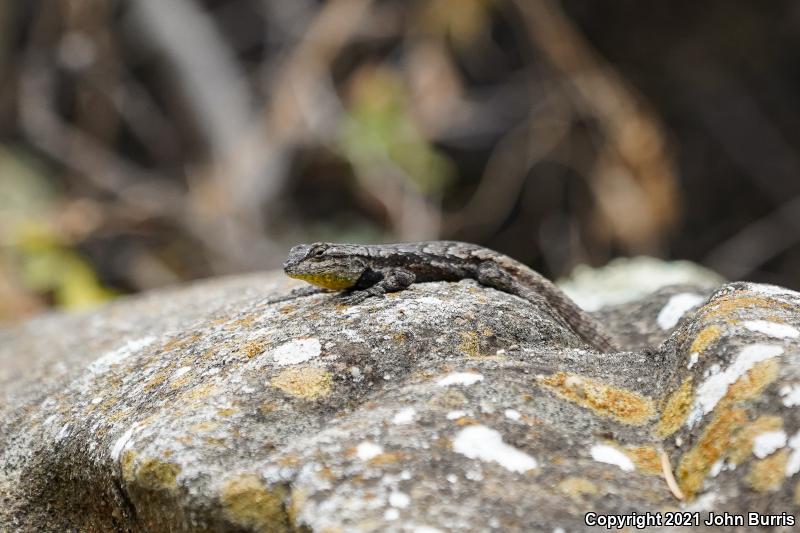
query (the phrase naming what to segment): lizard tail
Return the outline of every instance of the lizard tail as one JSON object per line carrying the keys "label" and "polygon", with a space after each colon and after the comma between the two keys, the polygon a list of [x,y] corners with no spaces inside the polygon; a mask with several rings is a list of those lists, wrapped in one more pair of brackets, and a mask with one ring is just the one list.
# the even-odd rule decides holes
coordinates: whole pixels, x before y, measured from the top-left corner
{"label": "lizard tail", "polygon": [[542,301],[553,310],[554,314],[590,345],[601,352],[619,351],[619,347],[593,316],[582,309],[552,282],[527,266],[506,256],[498,255],[483,261],[478,268],[477,276],[480,283],[515,295],[534,303]]}
{"label": "lizard tail", "polygon": [[523,291],[533,291],[545,299],[575,333],[600,352],[611,352],[621,350],[617,344],[596,319],[580,307],[552,282],[524,266],[531,272],[520,271],[518,277],[525,287]]}

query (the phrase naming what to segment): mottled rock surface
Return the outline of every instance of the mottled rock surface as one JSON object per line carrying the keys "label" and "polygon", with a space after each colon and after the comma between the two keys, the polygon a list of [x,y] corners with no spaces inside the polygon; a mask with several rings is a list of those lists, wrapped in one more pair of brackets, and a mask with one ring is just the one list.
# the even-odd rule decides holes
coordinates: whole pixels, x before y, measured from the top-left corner
{"label": "mottled rock surface", "polygon": [[[90,314],[46,316],[0,332],[0,531],[410,531],[599,531],[585,525],[584,515],[675,511],[756,512],[775,515],[800,512],[800,294],[779,287],[741,283],[725,285],[712,294],[688,285],[664,289],[635,301],[597,312],[628,351],[606,355],[589,350],[546,312],[520,299],[470,282],[420,284],[406,291],[345,308],[332,293],[284,299],[297,284],[274,273],[208,281],[120,301]],[[668,488],[663,470],[672,471],[681,492]]]}

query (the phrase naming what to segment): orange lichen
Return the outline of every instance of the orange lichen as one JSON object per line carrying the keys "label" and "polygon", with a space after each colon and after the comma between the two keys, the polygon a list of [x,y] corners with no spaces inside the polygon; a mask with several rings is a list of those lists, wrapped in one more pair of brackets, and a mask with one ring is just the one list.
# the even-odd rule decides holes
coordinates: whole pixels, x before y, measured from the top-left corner
{"label": "orange lichen", "polygon": [[332,469],[328,466],[324,466],[319,470],[315,472],[316,476],[321,479],[330,482],[336,480],[337,478]]}
{"label": "orange lichen", "polygon": [[767,297],[759,296],[755,296],[749,293],[734,293],[733,295],[715,300],[706,304],[698,310],[698,316],[702,316],[704,319],[721,318],[730,321],[734,321],[738,319],[738,315],[741,311],[755,308],[766,309],[773,309],[776,307],[789,307],[784,303]]}
{"label": "orange lichen", "polygon": [[124,480],[129,483],[135,479],[135,462],[137,455],[135,451],[127,450],[121,454],[120,464],[123,481]]}
{"label": "orange lichen", "polygon": [[[309,494],[309,490],[294,487],[291,491],[291,496],[289,505],[287,511],[290,524],[296,524],[299,515],[308,500]],[[294,528],[298,531],[308,531],[304,528]]]}
{"label": "orange lichen", "polygon": [[406,455],[401,452],[387,452],[376,455],[368,460],[368,464],[373,467],[377,467],[396,463],[404,459]]}
{"label": "orange lichen", "polygon": [[788,460],[789,454],[788,450],[782,449],[763,459],[754,462],[751,466],[746,478],[747,483],[755,490],[760,492],[769,491],[776,491],[782,486],[785,476],[786,464]]}
{"label": "orange lichen", "polygon": [[136,469],[134,478],[137,484],[144,488],[152,490],[170,490],[176,487],[176,478],[181,469],[177,464],[163,461],[153,458],[143,460]]}
{"label": "orange lichen", "polygon": [[188,372],[170,381],[169,386],[170,390],[175,390],[182,389],[192,381],[193,376],[191,372]]}
{"label": "orange lichen", "polygon": [[655,412],[653,401],[649,398],[638,393],[609,385],[599,381],[564,372],[560,372],[539,379],[539,383],[550,389],[559,396],[591,410],[602,416],[609,417],[625,424],[638,426],[644,424],[654,416]]}
{"label": "orange lichen", "polygon": [[707,319],[712,318],[737,318],[738,313],[746,309],[769,309],[774,307],[778,302],[770,298],[763,296],[757,296],[750,293],[734,293],[734,294],[713,300],[697,310],[698,315]]}
{"label": "orange lichen", "polygon": [[220,501],[222,505],[224,514],[233,524],[251,531],[291,531],[291,526],[286,507],[287,491],[282,485],[269,489],[265,488],[259,477],[254,474],[243,474],[225,482],[220,491]]}
{"label": "orange lichen", "polygon": [[737,402],[754,398],[760,395],[764,388],[773,382],[778,376],[780,367],[780,363],[775,357],[758,363],[731,385],[722,401]]}
{"label": "orange lichen", "polygon": [[281,466],[292,467],[298,466],[301,462],[301,458],[294,454],[291,453],[284,455],[277,459],[277,461]]}
{"label": "orange lichen", "polygon": [[[774,358],[757,364],[730,386],[724,397],[715,408],[716,417],[709,423],[697,444],[683,456],[678,468],[678,480],[682,490],[690,497],[700,488],[712,465],[717,461],[729,455],[732,462],[737,463],[744,461],[749,455],[752,449],[752,440],[756,434],[774,427],[780,427],[779,422],[770,417],[762,417],[740,432],[740,430],[748,421],[744,410],[735,406],[741,402],[754,398],[761,394],[765,387],[775,380],[779,372],[779,362]],[[769,487],[774,481],[765,473],[767,466],[754,469],[752,486]],[[765,465],[773,464],[777,459],[771,458]]]}
{"label": "orange lichen", "polygon": [[180,389],[190,383],[193,377],[192,372],[188,372],[174,379],[170,382],[169,387],[171,390],[175,390]]}
{"label": "orange lichen", "polygon": [[240,352],[247,356],[250,360],[254,357],[263,353],[267,349],[268,345],[267,341],[262,339],[258,340],[251,341],[245,344],[240,348]]}
{"label": "orange lichen", "polygon": [[624,450],[626,454],[634,463],[638,470],[650,474],[661,475],[662,471],[660,453],[657,449],[651,446],[626,446]]}
{"label": "orange lichen", "polygon": [[176,403],[180,405],[183,401],[191,400],[192,401],[202,400],[207,398],[219,390],[216,384],[210,383],[205,384],[199,385],[182,393],[179,400]]}
{"label": "orange lichen", "polygon": [[272,379],[270,384],[284,392],[293,396],[311,400],[326,396],[331,392],[332,384],[332,374],[324,369],[312,366],[303,366],[285,369]]}
{"label": "orange lichen", "polygon": [[259,407],[259,411],[263,414],[268,414],[273,412],[277,410],[278,406],[274,403],[270,402],[263,402]]}
{"label": "orange lichen", "polygon": [[[129,408],[121,408],[113,410],[112,412],[106,414],[106,422],[116,422],[123,419],[129,418],[133,412],[133,409]],[[107,410],[114,405],[117,401],[113,401],[113,403],[107,407],[102,410]],[[106,404],[105,403],[101,405],[101,407]]]}
{"label": "orange lichen", "polygon": [[218,428],[220,424],[215,421],[205,421],[194,424],[189,428],[193,432],[199,432],[210,431]]}
{"label": "orange lichen", "polygon": [[215,361],[219,358],[219,354],[220,350],[224,349],[229,347],[228,344],[224,344],[220,345],[217,345],[207,349],[202,352],[199,357],[202,361],[211,362]]}
{"label": "orange lichen", "polygon": [[740,464],[749,459],[751,454],[755,437],[760,434],[765,432],[782,430],[783,426],[783,421],[781,417],[773,415],[763,415],[744,427],[742,430],[737,433],[731,444],[731,449],[728,458],[731,463]]}
{"label": "orange lichen", "polygon": [[694,397],[692,386],[692,377],[688,377],[668,398],[662,412],[661,418],[655,428],[654,432],[656,436],[663,439],[671,435],[684,423],[692,405]]}
{"label": "orange lichen", "polygon": [[185,346],[198,340],[202,337],[200,334],[195,333],[181,337],[175,338],[168,341],[159,349],[163,352],[168,352],[178,348],[184,348]]}
{"label": "orange lichen", "polygon": [[477,358],[481,356],[480,341],[477,333],[473,331],[462,331],[460,334],[462,339],[458,346],[459,351],[469,358]]}
{"label": "orange lichen", "polygon": [[247,316],[230,321],[225,324],[224,329],[228,331],[239,331],[248,329],[252,329],[253,324],[255,323],[256,317],[251,315],[252,316]]}
{"label": "orange lichen", "polygon": [[169,376],[167,370],[163,369],[154,376],[149,380],[143,384],[144,391],[149,391],[159,387],[161,385],[167,380]]}
{"label": "orange lichen", "polygon": [[286,304],[278,308],[278,312],[282,314],[286,315],[290,314],[296,310],[297,310],[298,306],[294,304]]}
{"label": "orange lichen", "polygon": [[431,408],[439,408],[445,410],[452,410],[461,409],[467,401],[466,396],[461,391],[456,388],[447,388],[433,396],[427,403]]}
{"label": "orange lichen", "polygon": [[579,477],[567,477],[558,483],[557,487],[559,491],[575,499],[579,499],[585,495],[596,495],[599,491],[598,487],[591,481],[585,478]]}
{"label": "orange lichen", "polygon": [[730,409],[718,410],[718,414],[708,425],[695,446],[683,455],[677,469],[677,480],[681,488],[687,497],[692,497],[702,486],[703,481],[714,463],[723,457],[728,451],[733,435],[747,420],[745,411],[741,409]]}
{"label": "orange lichen", "polygon": [[690,348],[690,352],[695,352],[699,354],[703,354],[705,350],[721,336],[723,329],[719,326],[714,324],[706,327],[697,334]]}

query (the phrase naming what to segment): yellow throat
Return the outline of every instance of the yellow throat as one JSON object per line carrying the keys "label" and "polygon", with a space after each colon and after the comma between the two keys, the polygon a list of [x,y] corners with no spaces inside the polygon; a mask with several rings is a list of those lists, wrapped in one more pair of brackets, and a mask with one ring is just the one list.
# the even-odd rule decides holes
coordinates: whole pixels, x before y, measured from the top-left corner
{"label": "yellow throat", "polygon": [[313,274],[309,273],[307,274],[289,274],[291,278],[299,279],[320,287],[333,290],[343,290],[352,287],[354,284],[354,280],[332,274],[321,274],[323,273]]}

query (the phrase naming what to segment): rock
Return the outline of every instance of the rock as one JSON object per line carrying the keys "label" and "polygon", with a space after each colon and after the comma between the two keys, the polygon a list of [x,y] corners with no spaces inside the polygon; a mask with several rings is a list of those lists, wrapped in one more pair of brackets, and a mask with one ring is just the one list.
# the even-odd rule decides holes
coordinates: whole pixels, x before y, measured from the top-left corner
{"label": "rock", "polygon": [[[779,287],[742,283],[725,285],[710,296],[697,286],[669,287],[635,301],[597,313],[629,351],[603,355],[590,350],[546,311],[520,299],[470,282],[419,284],[406,291],[346,308],[333,294],[289,295],[299,284],[273,273],[210,281],[122,300],[87,315],[48,315],[0,332],[0,530],[25,531],[514,531],[594,531],[584,520],[612,515],[662,513],[662,529],[668,530],[665,512],[683,510],[703,521],[711,510],[745,516],[749,510],[781,527],[800,504],[800,294]],[[671,490],[662,473],[673,472],[677,485]]]}
{"label": "rock", "polygon": [[594,268],[584,265],[576,267],[569,278],[559,282],[559,286],[577,303],[586,310],[595,311],[604,307],[636,301],[646,297],[656,290],[671,286],[690,285],[696,288],[712,290],[726,281],[716,273],[689,261],[663,261],[652,257],[640,256],[628,258],[615,258],[604,267]]}

